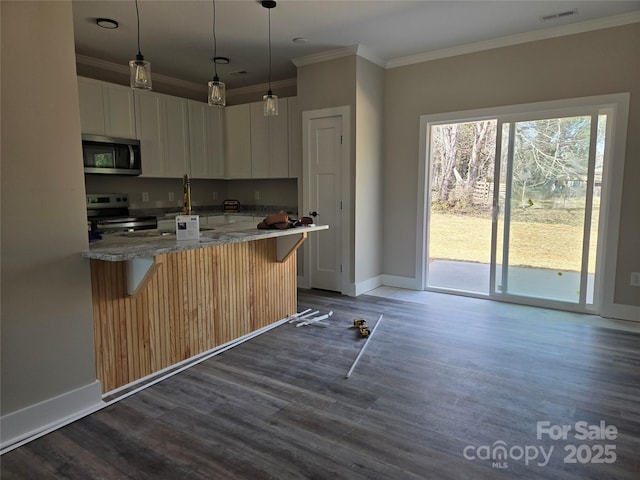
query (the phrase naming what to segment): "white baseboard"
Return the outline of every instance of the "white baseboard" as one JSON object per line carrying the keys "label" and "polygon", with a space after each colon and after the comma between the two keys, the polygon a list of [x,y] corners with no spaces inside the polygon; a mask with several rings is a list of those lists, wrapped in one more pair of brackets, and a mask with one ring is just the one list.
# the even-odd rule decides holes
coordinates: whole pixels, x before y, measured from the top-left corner
{"label": "white baseboard", "polygon": [[601,316],[606,318],[610,318],[622,320],[626,320],[640,322],[640,307],[636,306],[619,304],[613,304],[603,306]]}
{"label": "white baseboard", "polygon": [[382,275],[382,285],[386,286],[406,289],[413,290],[422,290],[417,279],[412,277],[405,277],[389,275]]}
{"label": "white baseboard", "polygon": [[94,412],[100,409],[105,405],[101,398],[101,383],[97,380],[84,386],[22,409],[0,417],[0,455],[21,445]]}
{"label": "white baseboard", "polygon": [[355,296],[358,296],[376,288],[383,285],[382,280],[382,275],[378,275],[362,282],[355,283]]}

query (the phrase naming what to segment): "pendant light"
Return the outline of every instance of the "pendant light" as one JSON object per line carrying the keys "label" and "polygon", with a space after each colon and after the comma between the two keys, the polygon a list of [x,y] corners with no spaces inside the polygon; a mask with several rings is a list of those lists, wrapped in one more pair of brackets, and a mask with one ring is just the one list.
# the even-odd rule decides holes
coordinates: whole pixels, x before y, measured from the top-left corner
{"label": "pendant light", "polygon": [[140,22],[138,6],[138,0],[135,0],[137,21],[137,38],[138,52],[135,59],[129,62],[130,76],[130,84],[132,88],[136,89],[151,90],[152,88],[151,71],[151,66],[149,62],[144,60],[144,58],[140,50]]}
{"label": "pendant light", "polygon": [[268,9],[269,15],[269,28],[268,32],[269,36],[269,75],[268,84],[269,86],[267,95],[263,96],[263,107],[265,116],[278,116],[278,97],[273,94],[271,88],[271,63],[272,65],[271,56],[271,9],[276,8],[276,2],[272,0],[263,0],[261,3],[264,8]]}
{"label": "pendant light", "polygon": [[225,84],[219,80],[217,72],[217,63],[229,63],[228,59],[217,56],[217,43],[215,27],[216,23],[216,11],[215,0],[213,0],[213,33],[214,55],[213,61],[214,63],[214,76],[213,80],[208,82],[208,106],[219,106],[224,107],[226,104],[226,99]]}

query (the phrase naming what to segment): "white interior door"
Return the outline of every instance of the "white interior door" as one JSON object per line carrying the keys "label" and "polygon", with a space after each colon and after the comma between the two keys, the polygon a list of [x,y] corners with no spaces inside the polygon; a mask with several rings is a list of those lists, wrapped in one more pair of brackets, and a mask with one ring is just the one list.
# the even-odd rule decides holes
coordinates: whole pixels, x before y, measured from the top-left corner
{"label": "white interior door", "polygon": [[329,116],[331,117],[313,118],[309,120],[307,146],[309,181],[308,199],[309,213],[316,212],[315,223],[321,225],[329,225],[329,229],[309,236],[310,262],[310,287],[341,292],[342,288],[342,250],[341,246],[342,234],[342,202],[341,195],[342,189],[341,180],[342,158],[342,116]]}

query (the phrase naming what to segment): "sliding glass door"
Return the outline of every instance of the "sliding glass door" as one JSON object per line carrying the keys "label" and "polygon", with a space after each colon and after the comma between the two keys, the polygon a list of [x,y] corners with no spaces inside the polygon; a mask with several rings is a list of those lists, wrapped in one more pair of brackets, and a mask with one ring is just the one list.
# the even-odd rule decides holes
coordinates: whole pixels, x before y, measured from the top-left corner
{"label": "sliding glass door", "polygon": [[451,123],[431,126],[430,210],[429,217],[429,285],[433,287],[488,294],[489,284],[492,231],[493,179],[495,164],[496,119],[489,119],[471,122]]}
{"label": "sliding glass door", "polygon": [[602,147],[606,122],[606,115],[580,115],[578,116],[556,117],[502,123],[501,160],[498,164],[500,183],[504,185],[504,196],[495,199],[498,215],[495,232],[500,239],[496,244],[496,268],[492,292],[501,295],[518,296],[586,305],[593,303],[598,230],[599,194],[603,163]]}
{"label": "sliding glass door", "polygon": [[433,122],[426,125],[428,172],[426,288],[499,298],[545,306],[568,304],[583,310],[593,307],[596,286],[601,192],[610,125],[606,110],[592,107],[540,112],[519,112],[461,121]]}

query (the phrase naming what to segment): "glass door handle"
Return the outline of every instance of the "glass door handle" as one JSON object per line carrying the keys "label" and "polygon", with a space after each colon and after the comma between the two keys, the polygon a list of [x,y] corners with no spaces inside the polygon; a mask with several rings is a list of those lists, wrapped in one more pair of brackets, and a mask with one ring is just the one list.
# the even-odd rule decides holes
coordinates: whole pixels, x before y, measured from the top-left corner
{"label": "glass door handle", "polygon": [[492,212],[491,214],[492,218],[492,222],[497,222],[500,211],[500,207],[499,206],[495,206],[492,208]]}

